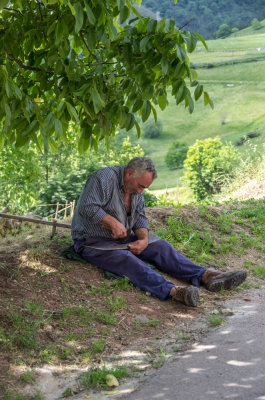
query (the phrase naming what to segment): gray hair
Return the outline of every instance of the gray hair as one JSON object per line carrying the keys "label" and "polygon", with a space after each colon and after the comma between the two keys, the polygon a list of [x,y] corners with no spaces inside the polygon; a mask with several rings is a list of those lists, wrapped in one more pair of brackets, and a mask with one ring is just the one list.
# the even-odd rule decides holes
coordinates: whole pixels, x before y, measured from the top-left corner
{"label": "gray hair", "polygon": [[135,157],[129,161],[126,167],[127,171],[128,169],[132,169],[136,172],[134,172],[134,177],[139,176],[146,172],[151,172],[154,180],[157,176],[157,172],[156,167],[154,163],[150,158],[142,157]]}

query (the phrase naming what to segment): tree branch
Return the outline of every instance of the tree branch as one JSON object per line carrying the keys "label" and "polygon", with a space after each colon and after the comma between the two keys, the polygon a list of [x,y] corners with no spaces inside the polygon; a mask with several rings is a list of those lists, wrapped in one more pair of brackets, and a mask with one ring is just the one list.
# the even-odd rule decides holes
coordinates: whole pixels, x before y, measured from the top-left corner
{"label": "tree branch", "polygon": [[192,18],[182,26],[177,29],[180,30],[182,29],[189,24],[194,20],[196,19],[194,17]]}
{"label": "tree branch", "polygon": [[92,53],[87,44],[83,35],[83,31],[80,31],[80,36],[85,45],[87,49],[90,54],[95,60],[100,61],[100,60],[96,55]]}
{"label": "tree branch", "polygon": [[6,48],[4,48],[4,52],[8,57],[11,60],[15,62],[22,68],[26,70],[35,71],[43,71],[40,68],[32,67],[26,65],[22,63],[23,62],[17,59],[11,54],[8,52]]}
{"label": "tree branch", "polygon": [[4,10],[5,10],[17,13],[21,16],[23,16],[23,15],[19,10],[7,7],[5,7]]}

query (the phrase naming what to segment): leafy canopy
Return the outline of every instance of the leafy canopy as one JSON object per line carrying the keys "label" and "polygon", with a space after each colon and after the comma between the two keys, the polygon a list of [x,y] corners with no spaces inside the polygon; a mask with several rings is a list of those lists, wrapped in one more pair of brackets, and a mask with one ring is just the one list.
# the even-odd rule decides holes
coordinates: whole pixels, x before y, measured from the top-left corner
{"label": "leafy canopy", "polygon": [[134,127],[140,136],[140,127],[135,117],[137,112],[144,123],[152,112],[156,120],[155,104],[163,110],[167,105],[167,89],[171,88],[177,104],[184,102],[189,111],[193,112],[194,102],[188,84],[195,87],[194,97],[197,101],[203,93],[205,104],[213,105],[208,94],[198,82],[196,71],[190,68],[188,54],[194,50],[199,39],[206,45],[204,40],[199,34],[176,30],[174,20],[142,18],[133,5],[133,0],[0,0],[0,144],[9,143],[18,146],[25,146],[32,142],[45,151],[50,148],[55,149],[60,143],[68,141],[68,129],[70,122],[79,128],[79,151],[82,152],[91,147],[96,149],[99,141],[104,138],[107,144],[117,128],[125,128],[127,132]]}

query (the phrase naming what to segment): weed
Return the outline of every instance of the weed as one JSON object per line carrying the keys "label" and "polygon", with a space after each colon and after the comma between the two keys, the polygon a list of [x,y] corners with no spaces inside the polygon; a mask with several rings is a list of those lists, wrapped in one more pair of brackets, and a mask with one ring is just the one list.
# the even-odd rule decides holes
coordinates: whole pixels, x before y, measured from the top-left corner
{"label": "weed", "polygon": [[162,357],[159,357],[153,360],[152,363],[152,367],[157,369],[162,367],[164,365],[165,361],[165,357],[164,356],[160,356]]}
{"label": "weed", "polygon": [[173,345],[172,347],[172,351],[177,352],[180,350],[180,349],[178,345]]}
{"label": "weed", "polygon": [[63,323],[68,324],[70,319],[71,320],[75,320],[75,323],[77,323],[77,318],[80,325],[86,325],[94,319],[94,314],[88,308],[81,305],[79,306],[71,307],[66,307],[63,311]]}
{"label": "weed", "polygon": [[252,286],[250,282],[244,282],[235,289],[237,290],[246,289],[251,287]]}
{"label": "weed", "polygon": [[83,383],[86,388],[95,387],[99,387],[101,386],[106,387],[106,376],[109,374],[114,375],[117,379],[125,377],[129,375],[129,373],[127,369],[123,366],[115,367],[111,369],[107,369],[105,366],[102,368],[93,368],[88,372],[84,374]]}
{"label": "weed", "polygon": [[211,326],[217,326],[221,325],[224,321],[224,316],[220,315],[219,311],[217,310],[213,310],[208,314],[208,318]]}
{"label": "weed", "polygon": [[255,275],[262,279],[265,279],[265,264],[264,266],[260,266],[251,268],[251,270],[253,273]]}
{"label": "weed", "polygon": [[39,392],[35,393],[35,394],[33,398],[33,400],[42,400],[43,399],[43,395]]}
{"label": "weed", "polygon": [[78,335],[74,333],[69,333],[64,336],[64,340],[67,342],[74,342],[78,340]]}
{"label": "weed", "polygon": [[95,353],[99,353],[103,351],[105,346],[105,340],[97,340],[99,341],[94,341],[92,345],[92,352]]}
{"label": "weed", "polygon": [[8,391],[4,393],[4,395],[3,400],[26,400],[26,399],[23,394],[16,393],[12,391]]}
{"label": "weed", "polygon": [[254,287],[257,289],[260,289],[261,288],[261,284],[259,283],[255,283]]}
{"label": "weed", "polygon": [[47,363],[51,362],[54,358],[56,353],[55,349],[51,348],[45,348],[39,352],[39,357],[42,362],[47,362]]}
{"label": "weed", "polygon": [[246,268],[250,268],[252,265],[251,261],[247,260],[244,262],[245,269]]}
{"label": "weed", "polygon": [[127,307],[127,305],[126,301],[122,298],[117,296],[113,296],[106,299],[106,303],[112,311],[114,311]]}
{"label": "weed", "polygon": [[74,395],[72,394],[74,394],[72,389],[70,388],[68,388],[63,392],[62,397],[65,398],[72,396]]}
{"label": "weed", "polygon": [[32,383],[34,380],[34,375],[32,371],[31,370],[27,370],[27,371],[23,373],[20,377],[20,381],[21,380],[24,382],[28,383]]}
{"label": "weed", "polygon": [[117,325],[117,321],[115,317],[112,316],[112,314],[108,313],[107,312],[103,313],[100,311],[99,310],[96,314],[97,319],[103,323],[107,325]]}
{"label": "weed", "polygon": [[67,265],[62,262],[61,261],[59,268],[59,272],[64,273],[64,272],[68,272],[74,267],[71,265]]}
{"label": "weed", "polygon": [[121,278],[123,279],[117,279],[112,282],[111,281],[111,286],[113,289],[122,290],[126,291],[132,289],[133,286],[130,281],[129,278],[125,277]]}

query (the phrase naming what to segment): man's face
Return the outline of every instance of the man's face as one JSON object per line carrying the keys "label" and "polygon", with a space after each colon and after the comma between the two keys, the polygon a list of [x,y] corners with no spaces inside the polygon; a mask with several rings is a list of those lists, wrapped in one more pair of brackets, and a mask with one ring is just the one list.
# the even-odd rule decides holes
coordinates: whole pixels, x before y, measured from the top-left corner
{"label": "man's face", "polygon": [[125,171],[124,180],[124,192],[127,193],[136,193],[140,194],[144,191],[143,190],[149,187],[153,181],[153,174],[150,172],[145,172],[141,175],[134,177],[134,175],[135,171],[131,169],[132,170]]}

